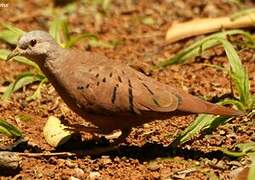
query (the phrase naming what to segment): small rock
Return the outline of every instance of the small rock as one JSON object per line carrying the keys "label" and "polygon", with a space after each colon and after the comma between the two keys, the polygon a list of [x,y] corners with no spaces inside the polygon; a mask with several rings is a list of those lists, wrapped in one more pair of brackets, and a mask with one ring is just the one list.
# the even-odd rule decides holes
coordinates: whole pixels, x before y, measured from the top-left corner
{"label": "small rock", "polygon": [[251,140],[254,141],[255,141],[255,135],[254,133],[251,137]]}
{"label": "small rock", "polygon": [[79,180],[81,179],[71,176],[69,180]]}
{"label": "small rock", "polygon": [[102,157],[101,161],[103,165],[106,165],[112,163],[112,160],[108,157],[110,156],[102,156],[101,159]]}
{"label": "small rock", "polygon": [[99,178],[100,177],[100,173],[96,171],[92,171],[91,173],[90,171],[89,178],[90,180],[94,180]]}
{"label": "small rock", "polygon": [[222,170],[226,169],[226,165],[224,161],[221,160],[217,162],[219,163],[216,164],[216,168],[217,167],[220,169],[224,169]]}
{"label": "small rock", "polygon": [[52,157],[47,161],[51,164],[56,165],[57,163],[57,159],[54,157]]}
{"label": "small rock", "polygon": [[83,170],[79,168],[75,168],[74,170],[75,174],[75,177],[83,179],[81,178],[83,178],[85,173],[84,172]]}
{"label": "small rock", "polygon": [[149,170],[154,171],[158,170],[160,167],[157,163],[150,163],[148,167]]}
{"label": "small rock", "polygon": [[219,133],[221,135],[225,135],[227,133],[223,130],[220,130]]}
{"label": "small rock", "polygon": [[72,160],[66,160],[65,162],[66,166],[70,168],[74,168],[77,167],[77,164],[76,164],[72,162],[70,161]]}
{"label": "small rock", "polygon": [[150,128],[150,125],[147,123],[146,122],[143,126],[143,128]]}

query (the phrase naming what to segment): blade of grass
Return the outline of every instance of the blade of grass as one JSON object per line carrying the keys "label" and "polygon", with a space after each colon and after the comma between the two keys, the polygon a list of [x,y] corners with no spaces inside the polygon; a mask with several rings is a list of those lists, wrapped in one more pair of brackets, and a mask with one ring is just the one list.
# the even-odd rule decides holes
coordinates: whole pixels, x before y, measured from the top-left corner
{"label": "blade of grass", "polygon": [[214,38],[223,38],[230,35],[242,35],[249,41],[254,41],[252,35],[247,32],[240,30],[228,30],[230,31],[226,31],[213,34],[202,39],[194,43],[190,46],[182,50],[173,57],[158,64],[158,67],[165,67],[169,65],[183,63],[188,59],[196,56],[202,53],[200,52],[203,51],[207,49],[215,46],[221,43]]}
{"label": "blade of grass", "polygon": [[114,48],[115,44],[113,44],[110,42],[98,40],[97,38],[91,38],[89,41],[89,45],[93,47],[97,47],[108,48]]}
{"label": "blade of grass", "polygon": [[24,32],[24,31],[20,29],[13,26],[7,24],[1,23],[1,26],[5,27],[3,31],[0,31],[0,39],[10,44],[11,44],[15,45],[17,42],[19,38]]}
{"label": "blade of grass", "polygon": [[220,41],[223,46],[229,61],[231,67],[230,74],[232,79],[234,80],[235,84],[236,87],[240,97],[240,100],[244,106],[244,107],[249,108],[251,107],[248,107],[250,99],[250,88],[248,74],[247,72],[242,65],[241,61],[237,53],[231,43],[225,39],[219,38],[215,38],[219,41]]}
{"label": "blade of grass", "polygon": [[218,125],[223,123],[230,119],[226,117],[219,117],[211,115],[205,114],[200,114],[196,119],[196,120],[191,123],[185,130],[181,132],[173,142],[172,145],[174,145],[174,146],[182,144],[188,141],[199,134],[201,131],[207,129],[207,130],[211,130],[217,127]]}
{"label": "blade of grass", "polygon": [[230,16],[231,20],[235,20],[239,18],[250,14],[255,12],[255,8],[252,8],[248,9],[244,9],[240,11],[235,13],[232,15],[231,14],[231,18]]}
{"label": "blade of grass", "polygon": [[247,143],[243,143],[237,144],[233,147],[236,148],[238,148],[238,151],[227,150],[229,149],[225,147],[218,147],[218,150],[222,151],[225,155],[226,154],[230,156],[237,157],[245,156],[245,155],[253,157],[255,156],[255,143],[253,142],[249,142]]}
{"label": "blade of grass", "polygon": [[29,84],[39,81],[42,81],[44,78],[44,76],[38,75],[34,75],[34,74],[30,72],[27,72],[20,74],[17,78],[14,83],[12,83],[8,86],[6,91],[4,93],[1,98],[2,100],[6,100],[10,99],[11,94],[23,87],[24,87]]}
{"label": "blade of grass", "polygon": [[41,92],[42,86],[49,80],[46,78],[44,78],[40,83],[38,87],[34,93],[32,93],[34,94],[26,98],[26,101],[31,101],[37,99],[41,97]]}
{"label": "blade of grass", "polygon": [[248,180],[254,180],[255,178],[255,157],[253,157],[251,166],[249,170],[248,176]]}
{"label": "blade of grass", "polygon": [[70,40],[65,44],[66,49],[67,48],[71,48],[72,47],[78,42],[85,39],[96,38],[97,38],[96,35],[95,35],[91,33],[82,33],[82,34],[71,36]]}
{"label": "blade of grass", "polygon": [[237,108],[238,109],[242,111],[245,111],[246,107],[245,109],[244,103],[243,105],[239,100],[231,99],[227,99],[229,98],[225,99],[222,101],[221,102],[222,105],[235,105]]}
{"label": "blade of grass", "polygon": [[18,137],[22,136],[22,134],[16,127],[9,123],[3,120],[0,120],[0,133],[4,134],[10,137]]}
{"label": "blade of grass", "polygon": [[63,47],[64,45],[61,38],[61,32],[63,31],[64,21],[64,20],[56,18],[57,19],[55,19],[50,23],[49,32],[51,36],[55,39],[57,43]]}
{"label": "blade of grass", "polygon": [[[15,56],[17,57],[13,57],[15,58],[13,59],[19,63],[31,66],[37,70],[37,72],[41,72],[41,71],[38,65],[32,61],[24,57],[20,56]],[[6,49],[0,49],[0,60],[6,60],[7,56],[11,53],[11,51]]]}

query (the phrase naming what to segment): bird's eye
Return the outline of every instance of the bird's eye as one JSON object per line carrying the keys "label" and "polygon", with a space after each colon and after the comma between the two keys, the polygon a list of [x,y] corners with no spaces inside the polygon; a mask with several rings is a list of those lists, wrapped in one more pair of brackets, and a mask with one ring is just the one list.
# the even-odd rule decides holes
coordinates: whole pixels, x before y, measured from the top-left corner
{"label": "bird's eye", "polygon": [[30,41],[30,45],[33,46],[38,42],[34,39]]}

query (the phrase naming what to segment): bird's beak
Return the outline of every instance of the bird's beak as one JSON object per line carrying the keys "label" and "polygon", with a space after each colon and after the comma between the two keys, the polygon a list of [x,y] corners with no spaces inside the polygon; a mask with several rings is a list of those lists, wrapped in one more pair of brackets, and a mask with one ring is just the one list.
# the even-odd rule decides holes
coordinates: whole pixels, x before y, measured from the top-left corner
{"label": "bird's beak", "polygon": [[14,57],[19,55],[20,53],[19,48],[17,47],[7,56],[6,60],[8,61]]}

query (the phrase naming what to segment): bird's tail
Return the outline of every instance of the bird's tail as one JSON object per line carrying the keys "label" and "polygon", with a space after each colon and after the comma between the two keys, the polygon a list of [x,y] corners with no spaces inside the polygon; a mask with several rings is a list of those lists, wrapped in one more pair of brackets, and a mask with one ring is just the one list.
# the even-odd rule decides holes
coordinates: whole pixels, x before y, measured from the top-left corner
{"label": "bird's tail", "polygon": [[182,101],[181,101],[177,109],[183,111],[185,111],[199,114],[201,113],[218,115],[227,116],[240,116],[245,114],[245,113],[234,109],[218,105],[210,103],[199,98],[186,93],[182,93],[184,92],[180,93],[180,98],[184,100]]}

